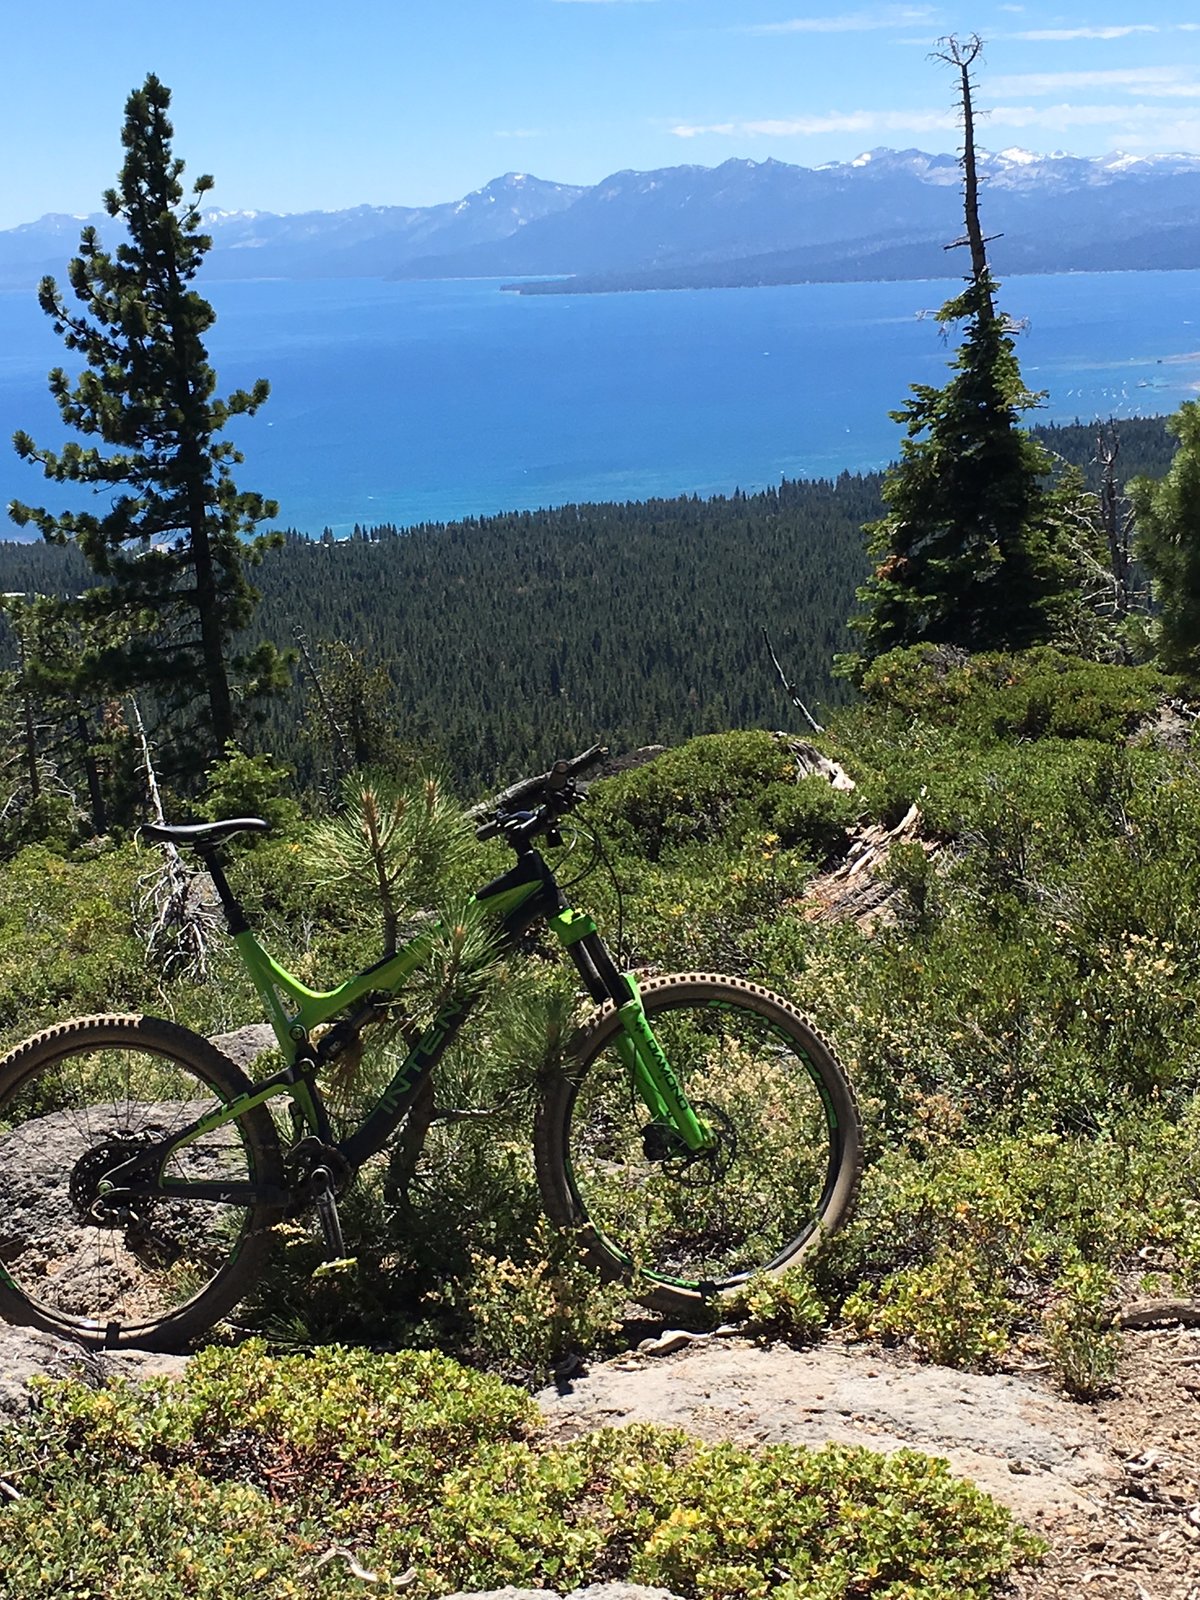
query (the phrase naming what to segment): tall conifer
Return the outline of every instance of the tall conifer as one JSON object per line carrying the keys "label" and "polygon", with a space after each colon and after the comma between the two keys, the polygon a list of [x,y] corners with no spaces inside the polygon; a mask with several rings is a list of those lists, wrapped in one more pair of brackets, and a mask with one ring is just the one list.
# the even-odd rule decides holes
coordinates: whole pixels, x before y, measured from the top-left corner
{"label": "tall conifer", "polygon": [[1156,654],[1165,669],[1182,674],[1192,686],[1200,682],[1200,402],[1187,401],[1166,424],[1179,443],[1168,473],[1160,481],[1140,476],[1127,486],[1135,517],[1136,539],[1135,552],[1149,573],[1158,611],[1154,624]]}
{"label": "tall conifer", "polygon": [[203,339],[216,315],[191,285],[212,242],[201,230],[200,202],[213,180],[202,175],[185,197],[182,161],[173,155],[168,90],[153,74],[127,100],[122,138],[126,154],[116,187],[103,196],[107,214],[124,227],[125,239],[111,251],[104,249],[94,227],[86,227],[67,274],[77,309],[51,276],[41,280],[39,302],[69,350],[82,354],[87,366],[74,384],[61,367],[50,373],[50,388],[65,423],[98,444],[68,443],[60,453],[38,448],[24,431],[13,436],[18,454],[39,464],[48,480],[84,484],[107,498],[104,510],[52,512],[13,501],[8,510],[19,526],[31,523],[51,542],[75,541],[104,582],[77,602],[86,610],[134,622],[119,648],[98,652],[94,660],[98,686],[149,689],[164,713],[179,717],[209,754],[219,753],[238,730],[248,698],[279,688],[284,666],[270,644],[233,658],[232,636],[249,621],[258,597],[245,573],[279,537],[253,534],[257,524],[278,514],[276,503],[237,489],[230,470],[244,459],[222,432],[231,416],[253,414],[269,395],[265,380],[220,400]]}
{"label": "tall conifer", "polygon": [[890,649],[926,640],[978,650],[1020,648],[1049,639],[1070,597],[1073,571],[1062,540],[1063,498],[1047,482],[1052,464],[1048,453],[1019,426],[1020,415],[1039,400],[1022,382],[1010,327],[998,309],[979,216],[970,69],[979,55],[980,41],[974,36],[964,44],[949,38],[938,56],[960,73],[966,237],[956,243],[970,247],[972,270],[965,289],[936,313],[942,326],[965,326],[950,380],[943,388],[915,384],[910,400],[892,416],[906,428],[900,460],[884,479],[885,516],[865,529],[877,568],[858,595],[866,611],[851,622],[862,643],[849,665],[856,669]]}

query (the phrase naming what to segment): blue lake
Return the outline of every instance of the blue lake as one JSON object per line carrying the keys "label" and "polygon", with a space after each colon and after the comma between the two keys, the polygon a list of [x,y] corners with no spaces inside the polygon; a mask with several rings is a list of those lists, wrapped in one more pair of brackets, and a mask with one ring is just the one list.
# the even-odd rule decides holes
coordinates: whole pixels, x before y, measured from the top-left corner
{"label": "blue lake", "polygon": [[[484,280],[394,285],[373,280],[200,282],[219,315],[209,341],[222,392],[266,376],[273,396],[257,418],[240,421],[235,435],[247,458],[237,481],[279,499],[282,523],[314,532],[388,520],[401,525],[552,504],[757,489],[791,478],[883,466],[896,455],[901,430],[889,418],[913,382],[942,383],[950,352],[929,312],[956,290],[960,282],[879,283],[585,296],[520,297]],[[1164,414],[1200,389],[1200,272],[1015,277],[1002,286],[1002,308],[1026,325],[1017,346],[1027,384],[1048,394],[1039,418],[1062,421]],[[0,294],[0,439],[21,426],[50,449],[65,436],[46,388],[46,373],[57,363],[75,369],[32,295]],[[61,506],[65,494],[0,446],[0,497]]]}

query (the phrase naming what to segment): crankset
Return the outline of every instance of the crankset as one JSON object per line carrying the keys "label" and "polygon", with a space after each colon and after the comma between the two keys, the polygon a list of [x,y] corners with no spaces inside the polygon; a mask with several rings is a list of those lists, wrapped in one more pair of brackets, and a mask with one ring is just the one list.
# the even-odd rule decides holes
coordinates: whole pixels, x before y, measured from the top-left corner
{"label": "crankset", "polygon": [[327,1262],[345,1260],[345,1242],[336,1200],[345,1189],[354,1172],[338,1149],[314,1137],[308,1137],[298,1142],[288,1153],[288,1169],[294,1203],[289,1209],[292,1214],[312,1204],[316,1209],[325,1243]]}

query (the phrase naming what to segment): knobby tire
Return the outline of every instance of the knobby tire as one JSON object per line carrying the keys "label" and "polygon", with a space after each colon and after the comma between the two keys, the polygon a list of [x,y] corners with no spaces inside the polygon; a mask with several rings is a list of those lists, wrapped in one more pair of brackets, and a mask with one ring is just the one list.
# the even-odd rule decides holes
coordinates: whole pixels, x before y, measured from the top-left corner
{"label": "knobby tire", "polygon": [[[251,1084],[237,1066],[200,1035],[171,1022],[145,1015],[82,1018],[49,1029],[27,1040],[0,1061],[0,1316],[99,1348],[181,1349],[209,1329],[244,1297],[261,1273],[279,1210],[268,1205],[161,1197],[140,1204],[136,1217],[103,1211],[103,1172],[123,1152],[169,1133],[247,1091]],[[163,1172],[178,1181],[251,1182],[280,1191],[284,1182],[282,1159],[272,1117],[262,1105],[176,1152]]]}
{"label": "knobby tire", "polygon": [[650,978],[639,986],[648,1019],[699,1115],[719,1130],[721,1149],[716,1159],[665,1159],[645,1148],[649,1116],[614,1048],[622,1027],[612,1004],[602,1008],[583,1036],[572,1063],[547,1086],[536,1121],[535,1148],[539,1184],[548,1215],[557,1226],[575,1232],[586,1259],[607,1278],[626,1281],[644,1305],[681,1316],[732,1292],[756,1271],[778,1272],[800,1261],[847,1220],[856,1200],[862,1169],[861,1124],[852,1087],[829,1045],[791,1003],[752,982],[703,973]]}

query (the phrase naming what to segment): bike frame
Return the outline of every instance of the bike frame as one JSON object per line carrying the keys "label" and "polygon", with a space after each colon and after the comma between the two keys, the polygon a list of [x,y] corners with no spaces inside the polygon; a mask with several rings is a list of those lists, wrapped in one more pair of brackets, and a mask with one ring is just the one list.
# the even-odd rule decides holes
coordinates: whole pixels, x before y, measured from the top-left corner
{"label": "bike frame", "polygon": [[[284,1068],[217,1110],[178,1131],[154,1152],[160,1170],[173,1152],[273,1098],[286,1094],[298,1113],[297,1124],[355,1168],[384,1147],[428,1076],[471,1012],[476,998],[448,999],[421,1034],[358,1128],[344,1140],[335,1143],[316,1079],[331,1056],[312,1043],[313,1032],[360,1006],[389,1003],[403,994],[405,982],[428,959],[431,933],[420,934],[397,952],[329,991],[311,990],[273,958],[250,929],[217,864],[210,858],[207,863],[224,908],[235,944],[260,997],[284,1058]],[[653,1121],[669,1126],[690,1153],[712,1148],[713,1136],[691,1106],[650,1026],[633,975],[619,973],[591,917],[569,907],[547,863],[529,841],[510,840],[518,855],[517,865],[476,892],[473,902],[495,918],[502,947],[511,948],[538,920],[546,922],[574,963],[593,1001],[614,1003],[624,1030],[615,1043],[620,1057]],[[160,1180],[154,1191],[189,1197],[251,1202],[263,1197],[255,1186]]]}

